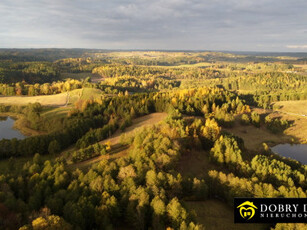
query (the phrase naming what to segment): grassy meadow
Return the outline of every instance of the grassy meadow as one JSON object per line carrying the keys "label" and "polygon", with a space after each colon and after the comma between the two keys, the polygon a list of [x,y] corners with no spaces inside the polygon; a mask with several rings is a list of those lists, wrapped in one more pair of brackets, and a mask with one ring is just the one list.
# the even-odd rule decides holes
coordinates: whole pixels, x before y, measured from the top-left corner
{"label": "grassy meadow", "polygon": [[68,95],[66,92],[64,93],[54,95],[34,96],[1,96],[0,99],[0,104],[11,105],[26,105],[30,103],[39,103],[44,106],[53,106],[51,107],[65,106],[68,100]]}
{"label": "grassy meadow", "polygon": [[277,110],[283,112],[288,113],[301,115],[305,115],[307,119],[307,100],[300,100],[298,101],[283,101],[275,102],[274,105],[275,106],[277,107]]}

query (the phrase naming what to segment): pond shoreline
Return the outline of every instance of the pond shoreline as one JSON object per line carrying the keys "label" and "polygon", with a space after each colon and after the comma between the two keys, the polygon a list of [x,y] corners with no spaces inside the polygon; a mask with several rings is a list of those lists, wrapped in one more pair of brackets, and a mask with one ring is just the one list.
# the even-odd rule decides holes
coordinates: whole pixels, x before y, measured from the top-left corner
{"label": "pond shoreline", "polygon": [[24,124],[26,123],[24,115],[10,112],[1,112],[0,115],[0,117],[10,117],[15,120],[13,127],[13,129],[14,129],[18,130],[21,134],[25,136],[25,138],[29,137],[30,136],[41,135],[42,133],[36,130],[34,130],[30,128],[29,128]]}
{"label": "pond shoreline", "polygon": [[288,158],[299,161],[301,163],[306,165],[307,163],[307,144],[296,144],[284,143],[286,144],[281,144],[275,145],[275,146],[270,148],[273,153],[279,156]]}

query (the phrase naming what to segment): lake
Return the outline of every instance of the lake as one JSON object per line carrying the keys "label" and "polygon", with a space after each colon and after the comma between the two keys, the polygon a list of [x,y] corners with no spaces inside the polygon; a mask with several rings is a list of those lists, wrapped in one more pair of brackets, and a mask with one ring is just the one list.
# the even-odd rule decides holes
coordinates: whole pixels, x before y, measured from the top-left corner
{"label": "lake", "polygon": [[294,159],[301,162],[303,164],[307,164],[307,144],[280,144],[271,148],[271,150],[275,153],[284,157],[286,157]]}
{"label": "lake", "polygon": [[4,139],[3,138],[7,139],[11,139],[15,138],[20,139],[24,139],[25,137],[20,131],[13,128],[13,127],[15,120],[10,117],[0,117],[0,140]]}

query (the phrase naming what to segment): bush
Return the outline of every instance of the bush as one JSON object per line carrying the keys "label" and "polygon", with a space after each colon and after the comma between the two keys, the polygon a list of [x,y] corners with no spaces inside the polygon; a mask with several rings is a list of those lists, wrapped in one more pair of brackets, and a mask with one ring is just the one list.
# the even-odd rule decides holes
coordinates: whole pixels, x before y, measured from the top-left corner
{"label": "bush", "polygon": [[240,122],[242,125],[249,125],[250,123],[250,116],[249,118],[248,114],[242,114]]}
{"label": "bush", "polygon": [[252,112],[251,115],[251,119],[252,123],[254,126],[259,128],[260,126],[260,115],[256,112]]}

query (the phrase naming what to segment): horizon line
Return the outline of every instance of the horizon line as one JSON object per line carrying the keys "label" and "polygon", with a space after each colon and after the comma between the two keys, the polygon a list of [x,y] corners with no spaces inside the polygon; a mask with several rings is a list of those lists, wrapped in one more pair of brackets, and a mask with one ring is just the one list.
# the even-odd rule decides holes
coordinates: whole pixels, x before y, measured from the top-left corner
{"label": "horizon line", "polygon": [[302,53],[306,53],[307,55],[307,50],[305,51],[264,51],[244,50],[220,50],[192,49],[127,49],[129,48],[120,49],[114,48],[116,49],[96,48],[86,48],[82,47],[77,48],[53,47],[29,47],[20,47],[16,48],[10,47],[0,47],[0,50],[91,50],[112,51],[121,51],[126,52],[137,51],[164,52],[219,52],[223,53],[227,52],[231,53],[232,52],[253,53]]}

